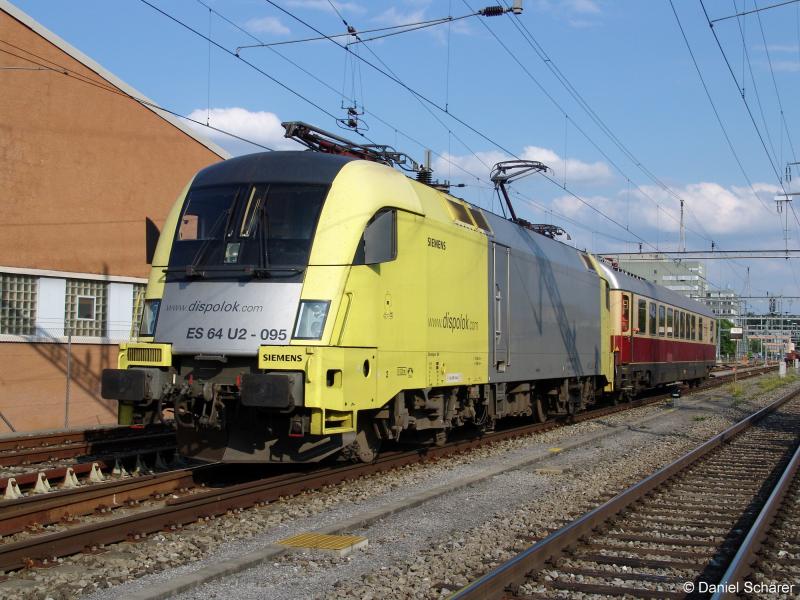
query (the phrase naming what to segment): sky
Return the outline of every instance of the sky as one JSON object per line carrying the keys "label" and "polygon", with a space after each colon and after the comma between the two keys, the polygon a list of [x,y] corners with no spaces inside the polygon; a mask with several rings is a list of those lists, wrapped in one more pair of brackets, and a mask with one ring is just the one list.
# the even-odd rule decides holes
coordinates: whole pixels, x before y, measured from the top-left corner
{"label": "sky", "polygon": [[[786,168],[800,148],[800,1],[709,24],[700,0],[524,0],[522,15],[468,16],[490,4],[470,0],[138,0],[54,2],[47,0],[12,0],[21,9],[164,108],[252,141],[248,143],[199,125],[192,125],[234,154],[298,147],[283,137],[282,121],[304,121],[363,143],[388,144],[423,163],[426,149],[432,150],[434,177],[463,185],[452,192],[487,209],[502,211],[488,177],[493,163],[514,158],[538,160],[550,167],[545,177],[537,174],[514,182],[512,199],[518,215],[532,222],[560,224],[572,237],[567,243],[596,252],[678,249],[680,200],[684,199],[687,250],[784,249],[784,218],[788,216],[789,248],[800,248],[800,209],[777,214],[775,194],[800,190],[800,166],[792,167],[793,181],[786,179]],[[796,259],[707,261],[707,284],[753,295],[800,296],[800,268]],[[326,39],[261,47],[242,47],[346,33],[345,22],[360,32],[361,40],[398,30],[366,31],[448,17],[453,21],[350,46],[350,53]],[[703,0],[709,19],[714,20],[780,3],[776,0]],[[340,122],[351,104],[363,111],[358,132],[343,128]],[[786,299],[782,311],[800,312],[800,300]],[[710,97],[710,102],[681,31],[682,26]],[[752,310],[763,313],[767,301],[752,300]],[[344,36],[335,39],[344,45],[355,38]]]}

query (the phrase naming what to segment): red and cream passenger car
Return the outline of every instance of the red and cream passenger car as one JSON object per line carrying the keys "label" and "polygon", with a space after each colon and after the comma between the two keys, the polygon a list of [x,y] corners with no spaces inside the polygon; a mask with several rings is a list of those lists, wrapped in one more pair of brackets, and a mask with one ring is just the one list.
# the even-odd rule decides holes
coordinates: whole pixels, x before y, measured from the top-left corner
{"label": "red and cream passenger car", "polygon": [[601,264],[611,284],[610,296],[612,348],[615,354],[615,388],[633,394],[641,390],[679,381],[696,384],[706,377],[715,363],[716,323],[714,315],[708,307],[668,289]]}

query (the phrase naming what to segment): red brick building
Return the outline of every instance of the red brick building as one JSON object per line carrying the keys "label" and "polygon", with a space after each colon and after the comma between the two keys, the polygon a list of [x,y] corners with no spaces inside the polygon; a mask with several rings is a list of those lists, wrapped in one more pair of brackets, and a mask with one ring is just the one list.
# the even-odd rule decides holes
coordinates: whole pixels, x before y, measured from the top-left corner
{"label": "red brick building", "polygon": [[18,430],[63,427],[67,410],[71,427],[115,421],[116,404],[99,398],[100,370],[116,364],[116,343],[130,337],[147,275],[145,232],[146,218],[160,226],[179,192],[197,170],[228,155],[172,115],[136,100],[149,100],[5,0],[0,0],[0,412],[7,423],[0,422],[0,432],[9,430],[8,423]]}

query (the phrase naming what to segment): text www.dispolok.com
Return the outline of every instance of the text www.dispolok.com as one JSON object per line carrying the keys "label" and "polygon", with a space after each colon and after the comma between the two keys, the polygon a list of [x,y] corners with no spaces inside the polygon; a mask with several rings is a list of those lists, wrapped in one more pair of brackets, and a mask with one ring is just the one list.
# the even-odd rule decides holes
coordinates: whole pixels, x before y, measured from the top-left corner
{"label": "text www.dispolok.com", "polygon": [[242,304],[237,301],[232,302],[224,301],[213,303],[205,303],[197,300],[189,304],[169,304],[165,306],[166,311],[179,312],[194,312],[206,314],[209,313],[218,313],[222,312],[229,313],[233,312],[242,313],[263,312],[263,305]]}
{"label": "text www.dispolok.com", "polygon": [[478,321],[474,321],[469,319],[468,315],[461,314],[456,316],[452,316],[447,312],[441,317],[428,317],[428,327],[433,328],[447,329],[451,331],[474,331],[478,329]]}

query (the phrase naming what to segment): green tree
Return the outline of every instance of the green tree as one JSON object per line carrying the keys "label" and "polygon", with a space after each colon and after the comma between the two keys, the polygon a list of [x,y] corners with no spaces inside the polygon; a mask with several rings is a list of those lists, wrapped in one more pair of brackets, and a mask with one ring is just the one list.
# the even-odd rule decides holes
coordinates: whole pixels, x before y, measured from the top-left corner
{"label": "green tree", "polygon": [[720,319],[718,322],[718,330],[720,333],[720,352],[721,356],[728,355],[734,356],[736,352],[736,340],[730,340],[730,329],[735,325],[732,321],[725,319]]}

